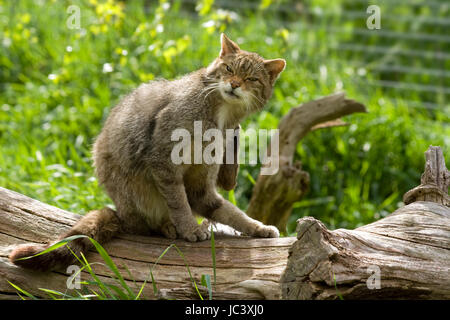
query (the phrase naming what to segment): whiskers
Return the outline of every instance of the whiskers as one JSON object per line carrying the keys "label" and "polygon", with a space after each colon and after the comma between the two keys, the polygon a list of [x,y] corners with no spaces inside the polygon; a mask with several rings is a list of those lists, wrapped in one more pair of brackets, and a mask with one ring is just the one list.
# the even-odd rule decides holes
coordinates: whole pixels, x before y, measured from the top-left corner
{"label": "whiskers", "polygon": [[204,87],[200,93],[200,96],[203,96],[203,102],[205,102],[209,95],[210,96],[213,92],[214,94],[219,87],[219,83],[217,81],[210,79],[212,80],[207,80],[203,82],[208,83],[205,88]]}
{"label": "whiskers", "polygon": [[246,110],[248,112],[254,112],[252,111],[258,110],[263,107],[265,103],[263,99],[260,98],[252,92],[250,91],[246,91],[245,97],[244,102],[245,100]]}
{"label": "whiskers", "polygon": [[[227,102],[235,105],[236,111],[240,113],[250,114],[255,111],[259,110],[264,106],[265,102],[264,98],[259,97],[257,93],[255,93],[250,90],[246,90],[238,89],[235,93],[239,98],[233,97],[235,98],[221,97]],[[216,93],[220,94],[221,87],[220,80],[212,78],[206,78],[202,81],[204,81],[205,87],[201,90],[200,95],[202,98],[204,104],[207,100],[207,99],[213,97]],[[236,110],[241,109],[241,111]],[[240,104],[241,108],[239,108]]]}

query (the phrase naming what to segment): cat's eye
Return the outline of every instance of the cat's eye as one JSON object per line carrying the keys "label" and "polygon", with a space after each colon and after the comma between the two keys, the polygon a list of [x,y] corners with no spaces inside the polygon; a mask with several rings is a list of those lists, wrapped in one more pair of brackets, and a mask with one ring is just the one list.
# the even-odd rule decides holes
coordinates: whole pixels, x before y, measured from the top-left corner
{"label": "cat's eye", "polygon": [[252,81],[258,81],[258,78],[252,77],[248,78],[247,79],[247,80]]}
{"label": "cat's eye", "polygon": [[226,65],[226,70],[231,73],[232,71],[232,70],[230,66]]}

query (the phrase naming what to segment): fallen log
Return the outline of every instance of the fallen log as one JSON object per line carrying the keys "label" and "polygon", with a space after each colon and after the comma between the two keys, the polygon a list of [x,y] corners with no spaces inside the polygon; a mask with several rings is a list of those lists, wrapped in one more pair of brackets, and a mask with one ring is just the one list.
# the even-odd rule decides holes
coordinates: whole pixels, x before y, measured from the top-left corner
{"label": "fallen log", "polygon": [[[352,230],[341,229],[330,231],[319,221],[309,216],[298,221],[297,236],[277,239],[256,239],[231,235],[219,230],[215,242],[216,285],[213,285],[212,299],[392,299],[450,299],[450,208],[444,204],[448,193],[448,174],[440,147],[427,153],[427,165],[422,182],[426,184],[426,191],[437,187],[440,191],[433,196],[427,191],[426,196],[437,202],[415,201],[399,209],[390,215],[371,224]],[[199,295],[194,288],[187,266],[203,297],[208,297],[208,293],[200,285],[202,275],[214,276],[211,242],[190,243],[180,240],[174,241],[158,237],[133,236],[122,234],[104,246],[131,289],[137,293],[145,280],[150,281],[150,269],[169,246],[174,243],[183,254],[183,258],[176,250],[169,250],[153,269],[153,274],[158,291],[154,295],[152,283],[147,283],[143,291],[143,298],[198,299]],[[19,268],[7,259],[14,246],[24,243],[44,243],[67,231],[81,216],[54,207],[9,190],[0,188],[0,299],[18,299],[17,291],[10,283],[14,284],[37,297],[48,297],[41,288],[72,294],[72,289],[68,289],[68,280],[72,273],[61,270],[47,273]],[[110,270],[104,265],[101,256],[92,250],[87,257],[99,279],[104,282],[117,285]],[[89,274],[83,270],[81,280],[90,280]],[[433,161],[440,166],[432,166],[428,161]]]}
{"label": "fallen log", "polygon": [[[211,242],[190,243],[182,240],[171,240],[159,237],[150,237],[127,235],[123,234],[103,246],[119,269],[129,287],[135,290],[136,294],[145,280],[150,280],[143,290],[144,298],[151,299],[157,298],[200,299],[191,281],[186,265],[187,264],[196,284],[200,286],[201,276],[208,274],[213,279],[213,265],[211,249]],[[63,270],[52,272],[41,272],[23,269],[15,266],[7,259],[14,246],[24,243],[46,243],[69,230],[81,216],[43,203],[7,189],[0,188],[0,299],[19,298],[15,290],[7,281],[16,285],[37,297],[48,297],[40,288],[55,290],[72,295],[73,291],[67,289],[67,280],[72,274]],[[216,262],[216,284],[213,288],[213,299],[280,299],[279,278],[287,263],[288,249],[296,238],[262,239],[255,239],[233,236],[221,231],[216,236],[215,242]],[[153,270],[153,274],[159,293],[154,295],[149,271],[160,256],[173,242],[183,254],[187,262],[182,258],[174,248],[168,251]],[[112,272],[103,265],[93,265],[93,269],[99,278],[106,283],[117,284],[112,278]],[[90,263],[105,262],[95,250],[86,255]],[[89,274],[83,270],[81,280],[91,279]],[[200,291],[204,298],[209,297],[204,287]]]}
{"label": "fallen log", "polygon": [[[445,166],[442,150],[438,147],[430,147],[426,154],[425,172],[422,177],[422,185],[406,193],[405,198],[408,204],[386,217],[368,225],[352,230],[341,229],[330,231],[319,221],[311,217],[300,219],[297,226],[297,240],[291,247],[287,267],[281,279],[282,299],[450,299],[450,212],[448,199],[449,173]],[[421,201],[423,196],[432,201]]]}

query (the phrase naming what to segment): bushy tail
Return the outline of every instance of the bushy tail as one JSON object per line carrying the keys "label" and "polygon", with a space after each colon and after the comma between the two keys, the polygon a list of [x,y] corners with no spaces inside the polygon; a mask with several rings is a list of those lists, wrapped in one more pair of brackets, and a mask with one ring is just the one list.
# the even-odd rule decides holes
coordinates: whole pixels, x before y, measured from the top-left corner
{"label": "bushy tail", "polygon": [[[79,235],[85,235],[90,237],[101,243],[105,243],[115,235],[120,232],[120,223],[115,211],[106,207],[104,209],[91,211],[78,221],[70,231],[61,237],[57,241],[47,245],[27,245],[21,246],[13,250],[9,258],[12,263],[25,268],[43,271],[65,268],[76,260],[74,256],[66,246],[63,246],[47,253],[29,259],[19,260],[21,258],[32,256],[42,251],[62,239],[70,236]],[[92,246],[91,240],[85,238],[80,238],[71,241],[67,244],[73,252],[78,255],[82,251],[84,255]]]}

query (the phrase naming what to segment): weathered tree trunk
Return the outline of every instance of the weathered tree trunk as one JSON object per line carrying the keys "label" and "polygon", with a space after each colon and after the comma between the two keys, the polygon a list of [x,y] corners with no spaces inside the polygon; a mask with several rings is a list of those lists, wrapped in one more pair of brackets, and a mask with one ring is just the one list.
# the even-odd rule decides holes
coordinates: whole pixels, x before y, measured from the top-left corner
{"label": "weathered tree trunk", "polygon": [[[340,297],[346,299],[450,299],[450,210],[448,206],[448,173],[441,150],[437,147],[430,147],[426,154],[425,172],[422,177],[422,185],[405,194],[410,203],[384,218],[368,225],[352,230],[341,229],[330,231],[318,220],[308,217],[299,220],[297,228],[297,240],[291,248],[287,267],[281,280],[283,299],[336,299]],[[431,201],[416,201],[414,195],[425,196]]]}
{"label": "weathered tree trunk", "polygon": [[357,112],[366,112],[366,108],[361,104],[353,100],[346,99],[344,92],[306,103],[289,111],[281,120],[279,126],[279,171],[273,175],[259,175],[253,190],[251,199],[247,211],[248,215],[266,224],[277,226],[281,231],[285,231],[287,222],[292,210],[292,205],[305,194],[309,186],[309,174],[302,170],[300,161],[293,162],[297,145],[304,136],[311,131],[316,129],[346,125],[339,118]]}
{"label": "weathered tree trunk", "polygon": [[[392,299],[450,299],[450,208],[442,203],[448,195],[448,182],[448,172],[443,163],[442,151],[436,150],[427,153],[427,168],[422,179],[428,189],[437,186],[441,191],[434,195],[426,193],[433,201],[415,201],[384,218],[371,224],[352,230],[339,229],[331,232],[320,222],[310,217],[300,219],[297,228],[297,238],[259,239],[222,235],[218,235],[215,242],[217,283],[213,291],[213,299],[339,299]],[[19,244],[31,242],[44,243],[67,231],[81,216],[53,207],[12,191],[0,187],[0,299],[11,299],[18,298],[15,290],[8,281],[38,297],[48,297],[40,288],[72,293],[67,288],[68,275],[65,270],[47,273],[22,269],[9,262],[8,257],[12,249]],[[150,280],[149,271],[167,247],[173,243],[181,250],[197,284],[204,273],[213,276],[211,242],[189,243],[181,240],[173,241],[158,237],[121,235],[104,246],[126,280],[128,286],[137,292],[145,280]],[[199,298],[192,285],[184,259],[172,248],[159,262],[152,272],[159,292],[154,296],[152,283],[147,283],[143,292],[145,298],[166,298],[189,299]],[[92,266],[95,272],[102,281],[117,285],[110,272],[104,265],[97,264]],[[90,263],[103,262],[99,254],[93,251],[86,256]],[[82,272],[82,280],[91,278],[86,272]],[[201,289],[202,296],[207,297],[206,289]]]}
{"label": "weathered tree trunk", "polygon": [[429,201],[438,203],[446,206],[450,206],[450,198],[448,194],[448,190],[450,183],[450,174],[445,165],[445,161],[441,147],[430,146],[428,150],[425,153],[426,161],[425,170],[421,178],[421,185],[405,193],[403,200],[406,205],[415,201]]}
{"label": "weathered tree trunk", "polygon": [[[36,296],[49,297],[40,288],[57,290],[64,293],[67,289],[66,283],[71,273],[66,275],[65,270],[47,273],[23,269],[15,266],[8,259],[9,254],[13,248],[19,244],[32,242],[37,243],[44,243],[67,231],[81,216],[54,207],[9,190],[0,188],[0,299],[19,298],[14,289],[7,280]],[[279,278],[287,263],[288,249],[296,238],[264,239],[254,239],[218,234],[215,241],[216,257],[216,285],[213,292],[213,299],[280,299]],[[209,274],[213,280],[213,266],[210,241],[191,243],[181,240],[172,241],[161,237],[149,237],[126,235],[121,235],[104,246],[131,288],[138,292],[139,288],[150,275],[149,270],[167,247],[173,243],[182,251],[196,283],[200,285],[202,274]],[[172,248],[159,262],[153,273],[159,292],[157,297],[154,296],[151,281],[145,286],[144,293],[145,298],[158,298],[198,299],[182,257]],[[103,282],[117,284],[111,277],[111,272],[105,266],[93,265],[93,269]],[[89,262],[104,262],[99,254],[93,251],[86,256]],[[88,272],[82,272],[82,279],[90,279]],[[209,296],[204,289],[200,291],[205,299]],[[128,275],[125,265],[132,275]]]}

